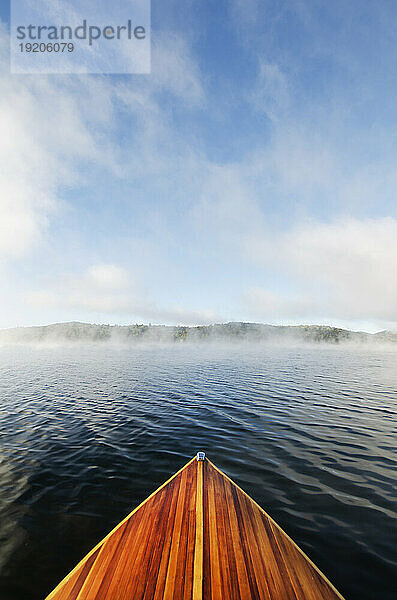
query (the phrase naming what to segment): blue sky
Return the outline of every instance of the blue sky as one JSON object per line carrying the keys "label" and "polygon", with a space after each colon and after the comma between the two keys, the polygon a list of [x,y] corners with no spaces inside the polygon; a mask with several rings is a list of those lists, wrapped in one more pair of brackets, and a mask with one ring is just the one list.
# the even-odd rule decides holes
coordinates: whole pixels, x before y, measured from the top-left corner
{"label": "blue sky", "polygon": [[0,327],[74,320],[117,323],[140,322],[190,324],[240,319],[273,323],[325,323],[372,331],[397,327],[397,168],[397,6],[392,1],[252,0],[163,2],[152,1],[152,74],[116,76],[9,75],[6,2],[1,4],[0,55]]}

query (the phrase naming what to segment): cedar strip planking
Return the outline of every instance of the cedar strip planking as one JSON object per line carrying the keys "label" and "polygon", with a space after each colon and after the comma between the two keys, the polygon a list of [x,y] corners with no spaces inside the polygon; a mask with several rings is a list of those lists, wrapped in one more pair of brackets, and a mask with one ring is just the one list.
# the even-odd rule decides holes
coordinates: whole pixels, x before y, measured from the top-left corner
{"label": "cedar strip planking", "polygon": [[261,550],[251,516],[252,508],[251,503],[247,502],[246,498],[242,496],[240,510],[245,517],[244,522],[245,541],[247,550],[249,552],[251,560],[251,567],[253,572],[252,577],[255,581],[257,586],[257,593],[259,598],[267,600],[271,598],[264,573],[266,573],[266,562],[262,553]]}
{"label": "cedar strip planking", "polygon": [[118,596],[122,597],[123,589],[126,584],[126,578],[125,576],[128,571],[127,567],[134,544],[138,538],[143,523],[147,508],[151,500],[149,500],[146,506],[145,506],[132,517],[128,521],[129,525],[126,537],[125,548],[121,554],[115,557],[117,561],[116,566],[112,573],[109,573],[109,583],[107,591],[107,597],[112,597],[117,598]]}
{"label": "cedar strip planking", "polygon": [[211,477],[207,485],[208,495],[208,509],[209,531],[209,540],[210,568],[211,590],[211,599],[215,600],[222,597],[221,576],[219,553],[220,551],[218,541],[217,523],[215,497],[214,482]]}
{"label": "cedar strip planking", "polygon": [[134,546],[130,550],[130,559],[126,568],[128,575],[123,578],[126,580],[126,587],[124,593],[120,598],[141,598],[143,592],[142,588],[139,596],[139,585],[140,577],[144,575],[146,551],[152,537],[152,530],[155,520],[155,516],[157,512],[156,504],[156,496],[146,505],[147,517],[145,520],[145,527],[141,529],[134,542]]}
{"label": "cedar strip planking", "polygon": [[318,569],[269,516],[242,490],[208,460],[200,461],[192,460],[140,505],[90,552],[46,599],[53,600],[344,600]]}
{"label": "cedar strip planking", "polygon": [[184,597],[185,593],[189,597],[192,593],[194,555],[191,549],[194,549],[196,530],[195,524],[196,522],[196,504],[197,480],[196,476],[197,468],[193,463],[187,471],[187,484],[183,514],[183,518],[177,566],[174,593],[175,597]]}
{"label": "cedar strip planking", "polygon": [[241,505],[240,503],[244,501],[244,499],[241,494],[239,495],[237,488],[229,484],[230,489],[234,502],[237,519],[242,545],[242,549],[247,570],[248,579],[251,591],[251,597],[260,600],[260,595],[258,589],[258,585],[255,574],[252,561],[251,552],[254,548],[250,549],[250,545],[247,538],[247,531],[248,525],[245,512],[242,512]]}
{"label": "cedar strip planking", "polygon": [[[147,600],[152,599],[154,596],[161,557],[164,551],[165,543],[165,526],[170,518],[171,503],[174,496],[174,494],[165,492],[165,495],[159,521],[159,533],[152,542],[151,555],[151,560],[148,569],[146,585],[143,598]],[[175,482],[171,482],[172,490],[176,484]]]}
{"label": "cedar strip planking", "polygon": [[253,516],[255,523],[258,536],[261,542],[261,546],[265,564],[266,582],[269,588],[271,598],[273,598],[280,588],[280,583],[282,580],[278,564],[274,557],[267,532],[264,523],[265,519],[261,513],[253,507]]}
{"label": "cedar strip planking", "polygon": [[[120,563],[123,556],[128,553],[124,550],[130,547],[131,531],[136,531],[137,523],[138,519],[135,516],[135,523],[133,518],[126,522],[123,533],[118,546],[117,551],[113,553],[105,574],[97,593],[96,598],[98,600],[104,600],[108,594],[110,586],[114,578],[117,582],[120,578]],[[145,512],[144,511],[139,515],[142,523]],[[136,527],[132,527],[133,523]],[[147,507],[145,507],[146,511]]]}
{"label": "cedar strip planking", "polygon": [[97,598],[98,591],[105,575],[106,571],[118,548],[123,533],[124,533],[127,523],[117,530],[102,546],[92,567],[88,576],[83,584],[78,596],[77,595],[77,600],[88,600],[91,598]]}
{"label": "cedar strip planking", "polygon": [[279,550],[271,525],[270,521],[262,516],[263,527],[268,551],[268,556],[270,557],[269,566],[271,567],[272,577],[276,584],[276,589],[283,589],[284,596],[292,600],[296,600],[295,592],[291,581],[287,572],[283,556]]}
{"label": "cedar strip planking", "polygon": [[243,553],[242,542],[234,504],[234,500],[231,491],[230,481],[224,480],[225,498],[229,519],[229,531],[225,534],[230,536],[232,540],[234,553],[236,561],[237,573],[237,581],[234,585],[238,584],[240,592],[241,599],[252,598],[250,591],[250,587],[248,578],[247,567]]}
{"label": "cedar strip planking", "polygon": [[186,489],[186,470],[184,470],[181,475],[181,480],[177,503],[176,513],[172,538],[168,567],[165,585],[164,596],[167,598],[174,598],[174,593],[175,581],[178,555],[181,535],[181,531],[183,519],[183,510],[185,501]]}
{"label": "cedar strip planking", "polygon": [[171,505],[169,514],[166,525],[166,529],[164,537],[164,544],[162,553],[159,559],[159,566],[153,598],[157,600],[162,600],[165,596],[164,592],[168,567],[170,553],[172,541],[178,496],[179,495],[180,479],[176,483],[175,489],[171,499]]}
{"label": "cedar strip planking", "polygon": [[[229,593],[229,597],[233,600],[240,600],[239,586],[234,584],[237,579],[237,570],[236,559],[234,553],[232,541],[229,531],[229,519],[227,505],[224,500],[225,496],[224,483],[225,483],[222,479],[215,487],[217,491],[216,495],[218,508],[220,517],[219,528],[218,527],[220,538],[218,539],[227,541],[223,559],[221,560],[222,570],[222,578],[225,589],[227,586]],[[216,475],[215,471],[212,472],[212,478]]]}
{"label": "cedar strip planking", "polygon": [[[155,504],[157,505],[156,499],[152,498],[144,507],[145,514],[141,521],[140,527],[136,531],[127,553],[127,563],[121,571],[121,577],[118,585],[115,585],[115,592],[112,594],[117,598],[127,598],[134,597],[133,591],[138,583],[139,575],[141,571],[146,541],[147,541],[153,521],[151,517]],[[104,600],[111,595],[103,597],[95,600]],[[162,497],[160,493],[158,500]]]}
{"label": "cedar strip planking", "polygon": [[150,521],[150,531],[143,543],[143,552],[141,561],[137,558],[136,562],[138,570],[136,578],[136,586],[133,597],[140,598],[144,597],[145,590],[152,559],[154,554],[155,546],[150,543],[150,539],[157,536],[162,523],[163,515],[163,511],[165,503],[165,492],[163,491],[159,493],[158,501],[156,501],[156,497],[153,497],[151,509],[153,516]]}
{"label": "cedar strip planking", "polygon": [[[296,555],[293,560],[283,561],[284,566],[287,573],[288,579],[290,581],[297,599],[305,592],[301,584],[301,580],[303,581],[305,577],[295,577],[295,567],[300,568],[305,564],[309,564],[304,561],[299,561]],[[273,526],[272,522],[269,522],[270,529],[274,537],[273,538],[276,542],[280,558],[284,556],[284,552],[282,547],[285,540],[285,536],[281,535],[279,530]],[[315,600],[315,591],[308,587],[306,594],[309,600]],[[288,548],[288,555],[291,556],[296,552],[295,548]]]}
{"label": "cedar strip planking", "polygon": [[[238,591],[232,584],[233,577],[231,577],[232,569],[231,561],[228,556],[228,547],[224,548],[219,548],[219,554],[222,585],[222,591],[221,598],[228,598],[232,599],[237,597]],[[226,530],[227,524],[225,524],[224,505],[223,497],[221,494],[221,489],[219,485],[217,486],[213,485],[215,492],[216,513],[217,527],[217,533],[218,539],[227,539],[226,534]],[[231,556],[234,561],[234,557],[231,553]],[[235,571],[237,573],[236,568]]]}

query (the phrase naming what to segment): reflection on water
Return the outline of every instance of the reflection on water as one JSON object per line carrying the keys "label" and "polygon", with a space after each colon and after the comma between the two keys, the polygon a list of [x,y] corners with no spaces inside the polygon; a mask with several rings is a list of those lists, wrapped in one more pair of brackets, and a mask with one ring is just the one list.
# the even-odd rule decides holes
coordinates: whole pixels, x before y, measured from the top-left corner
{"label": "reflection on water", "polygon": [[270,513],[350,600],[395,599],[396,545],[396,447],[397,353],[392,350],[356,350],[343,348],[189,347],[184,346],[120,348],[105,345],[68,348],[0,349],[0,599],[5,600],[42,599],[76,563],[103,536],[133,508],[199,450],[203,451]]}

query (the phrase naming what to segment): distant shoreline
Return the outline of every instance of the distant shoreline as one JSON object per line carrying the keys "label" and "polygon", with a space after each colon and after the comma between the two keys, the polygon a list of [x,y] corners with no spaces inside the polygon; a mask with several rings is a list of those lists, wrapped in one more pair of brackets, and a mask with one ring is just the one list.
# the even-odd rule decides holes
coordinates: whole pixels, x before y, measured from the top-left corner
{"label": "distant shoreline", "polygon": [[281,326],[256,323],[238,322],[198,326],[174,326],[137,324],[120,326],[116,325],[96,324],[72,322],[30,327],[22,327],[0,330],[0,342],[5,343],[75,342],[102,342],[111,341],[123,343],[156,342],[231,342],[236,341],[259,342],[299,342],[337,344],[342,343],[384,343],[397,344],[397,334],[389,331],[382,331],[374,334],[349,330],[330,326],[316,325]]}

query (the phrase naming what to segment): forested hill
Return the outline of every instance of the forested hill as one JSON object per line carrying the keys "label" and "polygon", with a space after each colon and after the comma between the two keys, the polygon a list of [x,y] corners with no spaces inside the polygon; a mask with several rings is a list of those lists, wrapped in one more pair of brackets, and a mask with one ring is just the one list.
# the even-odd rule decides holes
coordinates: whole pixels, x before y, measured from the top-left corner
{"label": "forested hill", "polygon": [[277,326],[254,323],[235,322],[194,327],[180,326],[143,325],[136,324],[123,326],[73,322],[69,323],[60,323],[36,327],[28,327],[0,330],[0,342],[8,343],[70,341],[113,341],[122,343],[155,342],[167,342],[204,341],[213,342],[217,341],[230,342],[242,341],[253,342],[308,342],[313,343],[324,342],[333,344],[343,342],[374,343],[397,343],[397,333],[385,331],[374,334],[351,331],[334,327],[309,325],[289,326]]}

